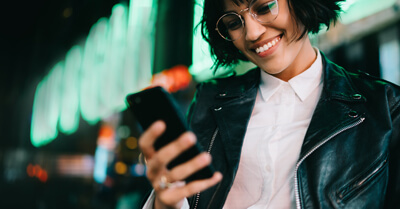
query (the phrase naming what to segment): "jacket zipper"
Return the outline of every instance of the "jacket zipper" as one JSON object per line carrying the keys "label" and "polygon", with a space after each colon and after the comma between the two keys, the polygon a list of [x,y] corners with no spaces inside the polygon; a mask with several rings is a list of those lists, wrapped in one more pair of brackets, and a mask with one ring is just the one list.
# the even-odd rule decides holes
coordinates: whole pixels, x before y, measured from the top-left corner
{"label": "jacket zipper", "polygon": [[385,161],[381,162],[379,166],[373,170],[374,171],[367,176],[358,182],[352,185],[349,189],[345,189],[344,191],[339,194],[339,198],[343,199],[342,200],[342,201],[346,201],[349,197],[346,198],[346,196],[347,196],[355,191],[362,186],[363,186],[364,183],[368,181],[379,172],[380,172],[383,167],[384,167],[387,162],[387,160],[383,160]]}
{"label": "jacket zipper", "polygon": [[348,125],[344,127],[338,131],[334,133],[324,140],[307,153],[304,157],[300,159],[296,165],[295,170],[295,174],[294,178],[295,184],[295,189],[296,207],[297,209],[301,209],[300,196],[299,189],[299,185],[297,173],[300,165],[305,159],[324,144],[337,135],[343,132],[360,124],[366,119],[362,117],[359,120],[352,124]]}
{"label": "jacket zipper", "polygon": [[356,186],[359,186],[357,187],[361,186],[368,180],[373,176],[386,164],[387,160],[385,160],[385,161],[381,163],[381,165],[377,168],[370,174],[365,178],[358,183],[357,184]]}
{"label": "jacket zipper", "polygon": [[[210,154],[215,140],[219,130],[218,126],[216,129],[217,130],[215,130],[213,135],[211,141],[207,150],[207,153]],[[195,206],[194,209],[197,209],[198,203],[200,196],[200,192],[196,194],[195,202]]]}

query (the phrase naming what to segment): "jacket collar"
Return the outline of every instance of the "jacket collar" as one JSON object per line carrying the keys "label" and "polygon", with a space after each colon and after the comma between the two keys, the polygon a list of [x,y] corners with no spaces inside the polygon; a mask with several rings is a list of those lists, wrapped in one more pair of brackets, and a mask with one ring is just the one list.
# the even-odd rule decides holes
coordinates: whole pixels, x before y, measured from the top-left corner
{"label": "jacket collar", "polygon": [[358,124],[364,120],[364,110],[360,104],[366,103],[366,98],[357,90],[350,77],[354,78],[356,77],[330,61],[323,54],[324,76],[324,84],[320,100],[319,101],[314,112],[304,140],[300,156],[300,160],[313,152],[317,148],[331,139],[335,136],[348,128]]}
{"label": "jacket collar", "polygon": [[[321,96],[322,100],[330,99],[334,99],[339,100],[350,102],[355,102],[366,101],[366,98],[362,96],[358,90],[354,86],[349,78],[349,73],[339,66],[328,60],[326,56],[321,52],[322,59],[324,72],[323,79],[324,79],[323,84],[324,82],[323,92]],[[231,98],[243,96],[247,91],[255,86],[258,86],[260,81],[260,68],[254,68],[242,76],[233,76],[228,78],[220,79],[216,79],[216,87],[219,92],[216,97],[219,98]]]}
{"label": "jacket collar", "polygon": [[249,90],[253,89],[254,87],[258,87],[260,80],[260,73],[258,68],[254,68],[245,74],[241,76],[236,76],[234,75],[228,78],[217,79],[215,87],[218,89],[218,93],[216,96],[217,99],[227,99],[232,98],[241,97],[247,94]]}
{"label": "jacket collar", "polygon": [[321,100],[329,99],[333,99],[351,102],[365,102],[366,100],[355,87],[349,78],[349,73],[345,71],[342,67],[339,66],[327,59],[325,55],[321,52],[323,58],[324,74],[324,83],[323,92],[321,96]]}
{"label": "jacket collar", "polygon": [[213,114],[219,128],[219,134],[224,145],[225,153],[227,160],[233,169],[236,170],[239,163],[241,149],[244,137],[254,104],[257,93],[258,86],[260,78],[260,73],[258,69],[253,69],[242,76],[226,78],[227,79],[217,79],[215,87],[219,91],[215,97],[216,101],[210,108]]}
{"label": "jacket collar", "polygon": [[[351,81],[349,73],[327,59],[325,55],[321,52],[323,63],[323,74],[324,84],[321,96],[314,113],[303,143],[303,147],[300,156],[304,156],[317,146],[324,140],[348,124],[358,121],[363,117],[362,111],[357,112],[357,108],[354,109],[354,105],[366,102],[366,98],[360,94]],[[217,102],[211,108],[218,125],[226,151],[227,157],[232,165],[237,165],[240,155],[243,139],[257,93],[257,88],[260,81],[260,69],[256,68],[241,76],[224,79],[217,79],[214,86],[219,91],[216,96]]]}

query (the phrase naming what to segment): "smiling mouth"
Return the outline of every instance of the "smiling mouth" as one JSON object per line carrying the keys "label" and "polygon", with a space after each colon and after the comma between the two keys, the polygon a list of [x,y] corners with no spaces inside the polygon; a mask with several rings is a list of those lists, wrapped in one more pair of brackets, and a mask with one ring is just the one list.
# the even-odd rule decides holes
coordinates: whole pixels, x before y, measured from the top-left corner
{"label": "smiling mouth", "polygon": [[256,53],[258,54],[264,52],[268,50],[274,46],[281,40],[281,36],[279,36],[277,37],[271,41],[267,43],[262,46],[255,49]]}

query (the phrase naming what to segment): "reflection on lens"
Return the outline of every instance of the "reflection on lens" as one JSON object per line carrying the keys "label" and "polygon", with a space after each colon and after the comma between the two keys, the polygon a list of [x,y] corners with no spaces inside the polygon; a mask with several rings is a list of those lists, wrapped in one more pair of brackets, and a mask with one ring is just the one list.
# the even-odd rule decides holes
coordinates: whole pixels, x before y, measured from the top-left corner
{"label": "reflection on lens", "polygon": [[269,23],[276,19],[277,16],[279,11],[278,4],[277,0],[272,1],[268,0],[264,0],[262,1],[253,1],[250,6],[250,11],[252,14],[259,22],[264,23]]}

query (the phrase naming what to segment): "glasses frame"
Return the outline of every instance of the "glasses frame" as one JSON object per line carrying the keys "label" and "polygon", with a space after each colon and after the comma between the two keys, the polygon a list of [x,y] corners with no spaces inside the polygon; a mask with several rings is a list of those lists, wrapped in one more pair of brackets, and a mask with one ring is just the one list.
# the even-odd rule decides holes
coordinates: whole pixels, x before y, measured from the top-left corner
{"label": "glasses frame", "polygon": [[[250,6],[246,8],[239,11],[238,13],[234,12],[229,12],[224,14],[220,17],[216,23],[216,27],[215,29],[222,38],[227,41],[234,41],[238,39],[240,39],[243,34],[244,30],[244,26],[245,22],[243,16],[240,14],[247,11],[248,11],[252,18],[262,24],[269,24],[271,23],[278,17],[279,13],[279,7],[278,0],[273,0],[269,2],[275,2],[277,6],[277,15],[270,21],[265,22],[261,21],[257,18],[257,15],[251,12],[250,8],[255,0],[254,0],[249,4]],[[242,26],[242,32],[240,36],[238,38],[234,39],[229,39],[225,38],[221,32],[218,28],[218,25],[221,20],[228,15],[234,15],[238,16],[241,21]]]}

